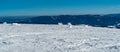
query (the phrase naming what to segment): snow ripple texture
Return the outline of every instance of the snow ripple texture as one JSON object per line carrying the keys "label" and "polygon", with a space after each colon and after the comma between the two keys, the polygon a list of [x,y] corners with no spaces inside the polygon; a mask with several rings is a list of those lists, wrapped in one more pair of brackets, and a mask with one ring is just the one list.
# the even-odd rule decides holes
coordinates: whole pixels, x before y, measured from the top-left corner
{"label": "snow ripple texture", "polygon": [[120,29],[108,28],[95,27],[87,26],[88,27],[81,25],[73,26],[72,28],[68,28],[68,26],[66,25],[41,25],[33,24],[35,25],[31,24],[22,24],[18,26],[16,25],[5,24],[1,24],[0,27],[0,52],[120,52]]}

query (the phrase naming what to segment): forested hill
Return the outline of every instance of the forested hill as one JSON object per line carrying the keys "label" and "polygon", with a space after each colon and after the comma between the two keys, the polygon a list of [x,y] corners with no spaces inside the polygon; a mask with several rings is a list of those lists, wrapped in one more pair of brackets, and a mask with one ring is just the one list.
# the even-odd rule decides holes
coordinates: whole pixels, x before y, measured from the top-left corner
{"label": "forested hill", "polygon": [[0,23],[6,22],[9,23],[17,23],[32,24],[56,24],[61,23],[66,24],[70,22],[71,24],[76,25],[84,24],[92,26],[99,26],[104,27],[118,25],[116,24],[120,23],[120,14],[109,14],[107,15],[65,15],[51,16],[12,16],[4,17],[0,17]]}

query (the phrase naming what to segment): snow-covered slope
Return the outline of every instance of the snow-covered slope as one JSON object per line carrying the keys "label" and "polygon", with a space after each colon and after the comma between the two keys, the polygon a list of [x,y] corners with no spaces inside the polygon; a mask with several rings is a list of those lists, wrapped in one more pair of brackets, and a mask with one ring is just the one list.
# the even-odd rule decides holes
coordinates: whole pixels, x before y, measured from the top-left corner
{"label": "snow-covered slope", "polygon": [[66,25],[43,25],[33,24],[35,25],[31,24],[22,24],[18,26],[18,25],[5,24],[1,24],[0,27],[0,52],[120,52],[120,29],[115,29],[96,27],[87,26],[81,25],[73,26],[72,28],[68,28],[68,26]]}

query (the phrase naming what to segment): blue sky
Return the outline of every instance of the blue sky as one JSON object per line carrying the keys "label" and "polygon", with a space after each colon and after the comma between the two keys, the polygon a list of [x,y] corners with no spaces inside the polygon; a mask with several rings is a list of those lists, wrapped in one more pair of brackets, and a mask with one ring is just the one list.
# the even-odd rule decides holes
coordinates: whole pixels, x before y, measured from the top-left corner
{"label": "blue sky", "polygon": [[0,16],[9,16],[24,15],[54,15],[69,14],[75,15],[82,14],[105,14],[116,13],[120,13],[120,0],[0,0]]}

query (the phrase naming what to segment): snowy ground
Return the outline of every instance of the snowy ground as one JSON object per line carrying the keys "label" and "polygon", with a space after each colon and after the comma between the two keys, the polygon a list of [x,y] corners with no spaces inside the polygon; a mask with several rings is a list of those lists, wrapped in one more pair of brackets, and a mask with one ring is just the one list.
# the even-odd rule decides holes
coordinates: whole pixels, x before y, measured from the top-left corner
{"label": "snowy ground", "polygon": [[30,24],[14,25],[0,24],[0,52],[120,52],[120,29],[105,28],[97,27],[92,27],[88,26],[90,27],[80,26],[73,26],[72,28],[68,28],[68,26],[64,25],[65,26],[51,25],[34,25]]}

